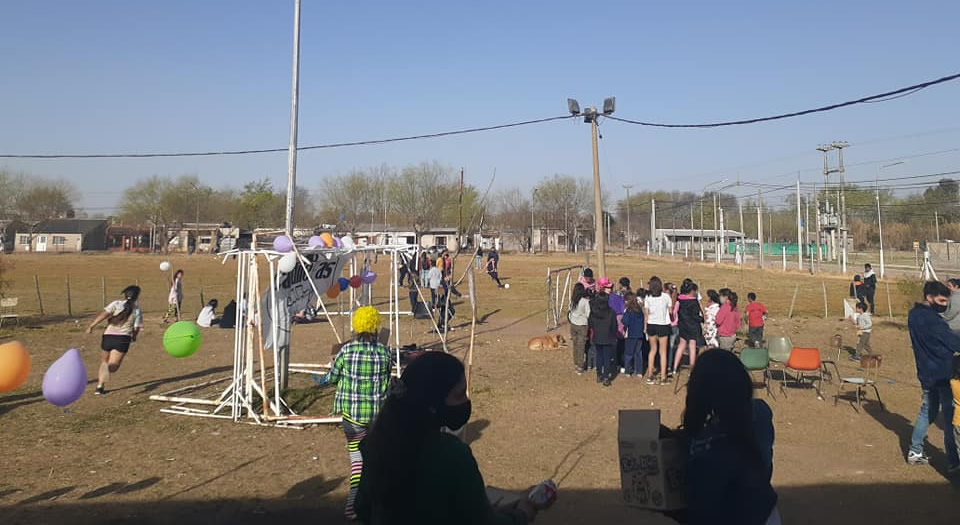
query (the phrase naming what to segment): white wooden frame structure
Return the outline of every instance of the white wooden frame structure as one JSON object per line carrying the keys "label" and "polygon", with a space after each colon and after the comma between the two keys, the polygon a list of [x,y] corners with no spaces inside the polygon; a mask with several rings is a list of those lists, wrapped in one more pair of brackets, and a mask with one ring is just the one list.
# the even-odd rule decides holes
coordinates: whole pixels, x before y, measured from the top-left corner
{"label": "white wooden frame structure", "polygon": [[[280,395],[279,378],[275,372],[280,362],[277,289],[281,276],[276,263],[284,254],[271,250],[235,250],[222,254],[224,264],[228,257],[235,256],[237,261],[236,294],[237,308],[234,338],[233,375],[150,396],[151,400],[174,403],[159,411],[171,414],[222,419],[258,425],[299,428],[309,425],[341,422],[340,416],[325,417],[303,416],[296,414]],[[390,264],[387,308],[379,313],[387,316],[396,354],[394,373],[400,375],[400,315],[412,316],[413,312],[401,309],[398,261],[410,247],[403,245],[358,247],[348,252],[337,249],[294,248],[300,266],[309,273],[308,260],[303,253],[348,256],[350,275],[358,275],[357,255],[364,255],[363,270],[368,268],[368,254],[380,252],[390,256]],[[272,340],[273,367],[268,375],[264,349],[259,282],[259,258],[267,262],[269,277],[270,336]],[[308,279],[318,306],[325,316],[338,343],[344,343],[332,320],[333,315],[349,315],[352,321],[352,313],[365,296],[368,305],[372,298],[372,283],[363,285],[363,294],[349,287],[350,306],[347,311],[328,309],[323,300],[323,291],[318,290],[312,280]],[[331,364],[289,363],[289,372],[317,374],[329,369]],[[226,381],[230,382],[223,390],[215,391],[206,397],[187,397]],[[267,378],[273,382],[273,398],[268,397]],[[262,407],[254,407],[255,393],[262,401]],[[259,384],[253,375],[259,363]],[[254,358],[258,347],[259,359]],[[335,285],[339,276],[333,276]]]}
{"label": "white wooden frame structure", "polygon": [[[583,272],[583,265],[575,265],[567,267],[552,269],[548,266],[546,276],[546,331],[550,331],[559,328],[561,322],[565,319],[564,312],[570,310],[569,298],[572,288],[576,284]],[[573,270],[578,270],[575,278],[571,281]]]}

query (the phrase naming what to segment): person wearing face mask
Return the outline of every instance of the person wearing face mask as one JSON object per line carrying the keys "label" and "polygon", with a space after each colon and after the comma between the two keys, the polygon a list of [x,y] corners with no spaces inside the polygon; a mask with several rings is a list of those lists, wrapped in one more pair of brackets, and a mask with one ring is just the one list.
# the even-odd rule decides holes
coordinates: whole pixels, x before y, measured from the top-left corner
{"label": "person wearing face mask", "polygon": [[532,522],[539,510],[526,497],[507,507],[495,507],[489,502],[483,478],[469,446],[454,436],[440,431],[442,426],[457,431],[466,424],[471,414],[472,405],[466,394],[466,382],[463,365],[457,358],[443,352],[428,352],[407,366],[399,382],[394,386],[369,434],[360,446],[365,460],[356,505],[357,517],[366,525],[431,524],[521,525]]}
{"label": "person wearing face mask", "polygon": [[350,487],[344,515],[349,519],[355,519],[355,499],[363,466],[363,456],[360,450],[360,442],[367,434],[368,428],[377,416],[387,395],[392,364],[392,357],[388,349],[377,341],[380,325],[380,314],[374,307],[366,306],[357,309],[353,314],[352,327],[356,336],[355,340],[343,346],[334,360],[329,373],[320,380],[321,384],[333,383],[337,385],[333,414],[342,415],[342,428],[345,435],[351,464]]}
{"label": "person wearing face mask", "polygon": [[[922,401],[920,410],[915,422],[907,462],[912,465],[929,465],[929,458],[924,454],[923,447],[929,425],[933,423],[941,409],[948,428],[953,418],[954,409],[949,381],[952,375],[951,368],[954,351],[960,350],[960,336],[953,332],[940,314],[946,311],[950,298],[950,290],[940,281],[930,281],[924,284],[924,301],[915,305],[908,314],[908,328],[917,368],[917,374],[922,390]],[[944,445],[948,462],[947,469],[950,474],[960,473],[960,463],[953,433],[948,430],[944,432]]]}

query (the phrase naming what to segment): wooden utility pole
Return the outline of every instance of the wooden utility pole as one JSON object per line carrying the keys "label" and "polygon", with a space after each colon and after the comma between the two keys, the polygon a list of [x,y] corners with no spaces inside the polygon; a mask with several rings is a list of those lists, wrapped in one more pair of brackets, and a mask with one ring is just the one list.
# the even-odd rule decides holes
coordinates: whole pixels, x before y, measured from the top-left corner
{"label": "wooden utility pole", "polygon": [[595,227],[595,239],[598,262],[598,269],[599,273],[598,277],[607,275],[605,265],[605,242],[604,233],[602,200],[600,182],[598,147],[598,128],[596,114],[596,109],[591,120],[594,185]]}

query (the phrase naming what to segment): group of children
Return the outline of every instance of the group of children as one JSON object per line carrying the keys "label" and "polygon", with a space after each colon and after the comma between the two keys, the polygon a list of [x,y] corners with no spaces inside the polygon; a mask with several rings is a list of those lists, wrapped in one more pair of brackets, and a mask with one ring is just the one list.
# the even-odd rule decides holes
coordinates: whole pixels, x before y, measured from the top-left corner
{"label": "group of children", "polygon": [[[579,375],[592,368],[596,369],[598,382],[609,387],[618,367],[620,375],[645,377],[648,384],[665,384],[680,366],[686,354],[692,367],[700,350],[711,348],[733,350],[741,323],[737,294],[728,288],[706,290],[706,299],[701,295],[698,285],[688,278],[678,287],[655,276],[650,278],[646,288],[632,289],[630,280],[625,277],[619,279],[616,292],[609,278],[594,279],[593,271],[587,267],[574,287],[568,317],[571,327],[573,361]],[[757,301],[755,292],[748,293],[749,303],[744,310],[747,318],[748,344],[755,347],[762,342],[767,308]]]}

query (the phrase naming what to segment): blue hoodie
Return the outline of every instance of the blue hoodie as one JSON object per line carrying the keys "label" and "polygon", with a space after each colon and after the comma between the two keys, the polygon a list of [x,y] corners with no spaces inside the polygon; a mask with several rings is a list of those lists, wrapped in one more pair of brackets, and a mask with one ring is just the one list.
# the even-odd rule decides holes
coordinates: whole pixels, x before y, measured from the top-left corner
{"label": "blue hoodie", "polygon": [[948,323],[930,306],[924,303],[917,303],[910,311],[908,317],[908,328],[917,366],[917,376],[923,389],[929,389],[936,386],[946,385],[952,375],[952,359],[954,351],[960,351],[960,336],[950,330]]}

